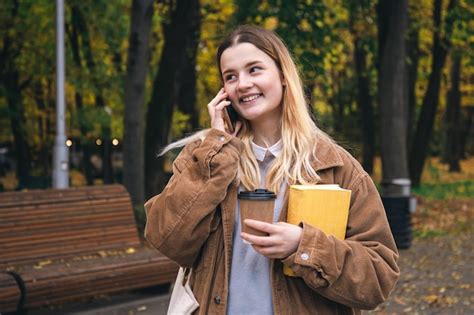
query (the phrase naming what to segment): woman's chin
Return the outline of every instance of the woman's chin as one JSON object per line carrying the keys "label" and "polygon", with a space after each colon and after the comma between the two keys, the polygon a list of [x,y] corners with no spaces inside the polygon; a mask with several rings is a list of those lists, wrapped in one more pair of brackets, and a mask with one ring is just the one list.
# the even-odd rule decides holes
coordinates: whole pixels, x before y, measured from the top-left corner
{"label": "woman's chin", "polygon": [[260,115],[256,114],[249,114],[245,115],[242,115],[243,118],[249,122],[257,121],[259,119]]}
{"label": "woman's chin", "polygon": [[251,123],[261,123],[266,121],[267,120],[281,120],[281,113],[276,111],[274,112],[265,112],[258,111],[254,112],[246,112],[242,114],[243,119],[244,118]]}
{"label": "woman's chin", "polygon": [[246,108],[248,109],[241,112],[241,117],[249,121],[257,120],[262,117],[262,112],[256,108]]}

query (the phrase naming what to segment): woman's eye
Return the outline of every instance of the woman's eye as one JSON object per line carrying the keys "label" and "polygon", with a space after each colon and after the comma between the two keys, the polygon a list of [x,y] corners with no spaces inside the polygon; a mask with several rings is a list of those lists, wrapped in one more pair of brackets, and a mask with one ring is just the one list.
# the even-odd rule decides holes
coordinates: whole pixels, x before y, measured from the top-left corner
{"label": "woman's eye", "polygon": [[250,68],[250,73],[256,72],[257,71],[262,69],[259,67],[255,67],[257,66]]}
{"label": "woman's eye", "polygon": [[227,81],[231,80],[235,78],[235,75],[231,74],[227,75],[226,75],[224,79],[226,80],[224,81]]}

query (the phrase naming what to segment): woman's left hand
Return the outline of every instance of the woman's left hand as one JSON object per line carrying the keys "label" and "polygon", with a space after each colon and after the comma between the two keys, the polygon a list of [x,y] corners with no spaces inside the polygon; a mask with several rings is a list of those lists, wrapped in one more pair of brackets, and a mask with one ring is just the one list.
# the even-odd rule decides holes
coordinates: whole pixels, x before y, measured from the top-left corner
{"label": "woman's left hand", "polygon": [[243,223],[255,229],[268,233],[270,236],[256,236],[242,232],[241,238],[252,244],[253,248],[260,254],[272,259],[282,259],[287,257],[296,251],[300,242],[302,231],[301,227],[291,224],[283,222],[279,222],[272,224],[256,220],[246,219]]}

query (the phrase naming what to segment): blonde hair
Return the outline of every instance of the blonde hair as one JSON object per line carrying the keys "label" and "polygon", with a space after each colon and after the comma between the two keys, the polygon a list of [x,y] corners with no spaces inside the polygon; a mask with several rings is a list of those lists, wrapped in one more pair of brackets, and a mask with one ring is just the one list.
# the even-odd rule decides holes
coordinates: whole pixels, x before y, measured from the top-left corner
{"label": "blonde hair", "polygon": [[[266,183],[266,188],[277,193],[280,189],[281,185],[285,180],[288,184],[313,184],[321,180],[312,165],[316,157],[315,139],[319,137],[330,138],[315,125],[311,118],[303,90],[303,86],[296,66],[287,48],[281,39],[273,32],[259,27],[245,25],[239,27],[226,37],[219,47],[217,53],[217,65],[221,74],[220,60],[223,52],[228,48],[241,43],[251,43],[272,58],[281,72],[286,84],[283,93],[281,131],[282,151],[274,160],[267,174]],[[261,177],[257,161],[252,149],[253,134],[249,122],[244,120],[243,125],[237,136],[244,143],[244,147],[239,164],[238,176],[243,186],[248,190],[259,188]],[[162,150],[160,155],[174,148],[182,146],[200,139],[203,140],[208,133],[210,129],[205,129],[169,145]]]}

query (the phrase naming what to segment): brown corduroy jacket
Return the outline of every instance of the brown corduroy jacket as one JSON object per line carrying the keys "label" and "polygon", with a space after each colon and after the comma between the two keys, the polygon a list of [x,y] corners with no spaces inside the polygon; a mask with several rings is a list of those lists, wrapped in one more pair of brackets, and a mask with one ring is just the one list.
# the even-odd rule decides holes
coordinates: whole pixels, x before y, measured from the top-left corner
{"label": "brown corduroy jacket", "polygon": [[[350,210],[345,241],[326,235],[317,228],[304,223],[301,241],[296,252],[283,260],[271,260],[272,300],[275,314],[360,314],[362,309],[372,309],[388,298],[399,277],[398,254],[379,195],[370,177],[353,157],[339,146],[325,139],[315,139],[317,158],[312,165],[321,177],[320,184],[337,184],[352,191]],[[238,162],[243,145],[239,139],[213,128],[204,140],[187,145],[173,163],[173,177],[162,193],[150,199],[145,205],[147,217],[145,236],[152,245],[181,266],[193,268],[191,286],[200,306],[196,314],[226,314],[231,264],[232,239],[239,182],[236,178]],[[288,277],[283,274],[283,264],[290,266],[298,277]],[[288,207],[284,205],[281,211],[280,221],[285,221]]]}

